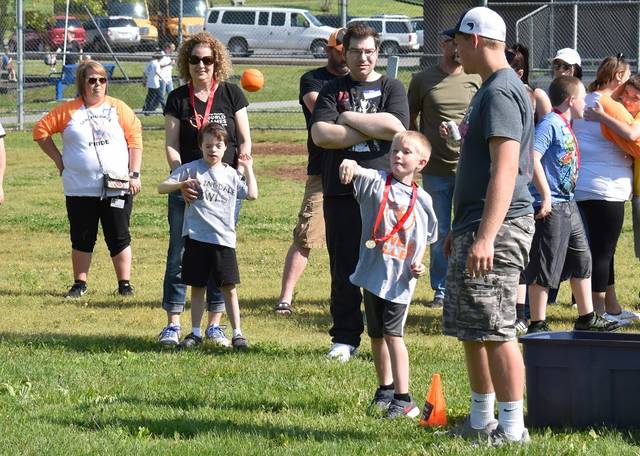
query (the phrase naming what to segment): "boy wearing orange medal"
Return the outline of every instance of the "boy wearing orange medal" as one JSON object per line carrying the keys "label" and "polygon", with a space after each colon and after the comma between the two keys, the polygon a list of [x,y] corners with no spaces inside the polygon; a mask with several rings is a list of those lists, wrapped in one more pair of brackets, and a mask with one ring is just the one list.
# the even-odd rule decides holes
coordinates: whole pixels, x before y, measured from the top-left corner
{"label": "boy wearing orange medal", "polygon": [[379,385],[370,406],[370,410],[384,412],[386,418],[407,417],[415,418],[420,412],[409,392],[409,367],[407,350],[403,340],[403,331],[411,298],[416,284],[416,279],[424,274],[425,268],[422,259],[427,245],[435,241],[437,236],[437,223],[430,196],[414,182],[414,178],[427,164],[431,150],[430,144],[422,134],[414,131],[405,131],[395,135],[391,144],[390,163],[391,173],[360,167],[355,160],[344,159],[339,168],[340,181],[344,184],[353,182],[354,196],[360,207],[362,230],[358,264],[350,279],[353,284],[363,288],[367,330],[371,340],[374,362]]}

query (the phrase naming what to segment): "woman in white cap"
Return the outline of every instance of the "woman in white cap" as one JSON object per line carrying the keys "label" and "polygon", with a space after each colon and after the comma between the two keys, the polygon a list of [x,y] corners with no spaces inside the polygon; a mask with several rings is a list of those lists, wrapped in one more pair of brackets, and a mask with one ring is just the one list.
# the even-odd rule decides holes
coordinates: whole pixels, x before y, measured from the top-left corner
{"label": "woman in white cap", "polygon": [[573,76],[582,79],[582,75],[581,58],[577,51],[571,48],[564,48],[559,50],[558,50],[552,62],[553,76],[555,78],[562,75],[569,76]]}

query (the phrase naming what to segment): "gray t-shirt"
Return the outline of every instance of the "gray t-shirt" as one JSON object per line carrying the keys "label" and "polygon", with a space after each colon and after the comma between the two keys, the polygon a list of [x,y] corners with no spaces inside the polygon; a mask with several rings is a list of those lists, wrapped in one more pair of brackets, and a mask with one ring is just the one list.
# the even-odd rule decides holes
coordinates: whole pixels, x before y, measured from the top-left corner
{"label": "gray t-shirt", "polygon": [[224,162],[221,167],[212,167],[202,159],[182,165],[171,174],[171,179],[182,182],[190,178],[196,178],[200,186],[200,193],[197,200],[191,204],[186,206],[182,235],[198,241],[235,248],[236,244],[235,219],[235,208],[237,199],[247,199],[247,186],[243,177],[233,168]]}
{"label": "gray t-shirt", "polygon": [[511,202],[505,218],[510,219],[533,213],[532,198],[527,187],[533,172],[531,155],[534,132],[534,124],[531,102],[524,85],[511,68],[505,68],[497,71],[486,80],[474,97],[460,128],[462,138],[461,151],[453,198],[454,214],[452,233],[456,236],[478,228],[485,203],[490,174],[491,160],[489,146],[489,140],[493,137],[503,137],[520,142],[520,152],[518,173]]}
{"label": "gray t-shirt", "polygon": [[[400,231],[383,243],[379,243],[374,249],[366,249],[365,242],[371,238],[376,219],[383,196],[387,176],[387,172],[370,169],[361,169],[360,174],[354,178],[353,183],[355,200],[359,203],[362,222],[362,230],[358,264],[350,279],[353,284],[363,288],[375,295],[394,303],[409,304],[416,285],[416,279],[411,276],[410,265],[421,258],[428,244],[435,242],[437,238],[437,220],[433,210],[431,198],[422,188],[418,188],[417,198],[412,212]],[[392,231],[397,222],[406,212],[411,200],[412,188],[392,178],[391,185],[385,211],[376,234],[377,239]]]}

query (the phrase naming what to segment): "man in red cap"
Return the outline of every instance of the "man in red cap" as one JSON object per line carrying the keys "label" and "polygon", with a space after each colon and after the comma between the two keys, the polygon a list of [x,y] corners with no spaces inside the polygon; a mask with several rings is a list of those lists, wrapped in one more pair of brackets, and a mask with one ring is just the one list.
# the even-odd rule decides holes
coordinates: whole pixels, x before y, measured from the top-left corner
{"label": "man in red cap", "polygon": [[[306,267],[310,250],[314,248],[322,248],[325,244],[325,230],[323,210],[322,180],[321,176],[322,166],[322,151],[313,143],[309,133],[307,141],[307,147],[309,155],[307,170],[307,180],[305,184],[305,191],[298,218],[298,222],[293,231],[293,241],[286,256],[282,279],[281,293],[275,311],[282,315],[290,315],[292,311],[292,300],[295,286]],[[300,82],[299,101],[302,107],[307,127],[310,130],[310,122],[315,103],[321,88],[329,81],[337,77],[346,75],[349,71],[344,58],[342,41],[346,29],[338,28],[330,36],[326,46],[327,62],[325,66],[309,71],[302,75]]]}

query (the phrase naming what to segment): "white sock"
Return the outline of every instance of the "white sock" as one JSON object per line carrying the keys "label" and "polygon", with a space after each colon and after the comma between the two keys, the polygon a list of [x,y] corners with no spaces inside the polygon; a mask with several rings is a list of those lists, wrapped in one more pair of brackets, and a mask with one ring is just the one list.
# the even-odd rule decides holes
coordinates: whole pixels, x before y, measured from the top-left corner
{"label": "white sock", "polygon": [[518,401],[498,402],[498,420],[501,427],[509,439],[512,440],[519,441],[525,428],[523,417],[523,400]]}
{"label": "white sock", "polygon": [[477,429],[484,429],[489,423],[495,419],[494,415],[495,393],[484,394],[472,392],[471,402],[470,423],[472,428]]}
{"label": "white sock", "polygon": [[201,328],[199,327],[192,327],[192,332],[195,336],[200,337],[201,337]]}
{"label": "white sock", "polygon": [[232,337],[241,336],[242,334],[241,330],[238,328],[234,329],[233,329],[232,333]]}

